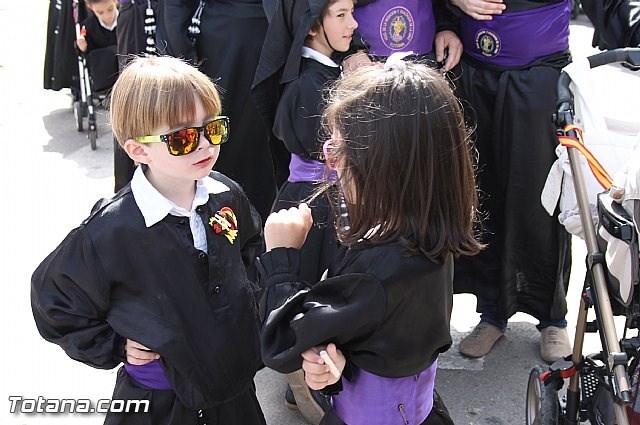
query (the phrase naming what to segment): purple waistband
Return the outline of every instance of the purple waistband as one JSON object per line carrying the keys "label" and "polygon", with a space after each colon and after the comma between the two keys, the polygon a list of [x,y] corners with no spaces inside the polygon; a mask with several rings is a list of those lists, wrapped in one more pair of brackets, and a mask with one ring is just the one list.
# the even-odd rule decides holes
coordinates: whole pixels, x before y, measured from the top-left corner
{"label": "purple waistband", "polygon": [[158,390],[171,390],[172,388],[164,373],[158,360],[153,360],[153,361],[144,365],[137,365],[125,364],[124,367],[127,373],[137,382],[147,387]]}
{"label": "purple waistband", "polygon": [[332,170],[328,169],[324,163],[320,161],[307,159],[301,156],[295,154],[291,154],[291,158],[289,166],[290,175],[289,173],[288,181],[293,183],[302,182],[323,182],[328,181],[333,182],[337,181],[337,174]]}
{"label": "purple waistband", "polygon": [[400,378],[386,378],[355,368],[351,380],[342,379],[343,390],[332,398],[334,408],[337,415],[346,423],[350,425],[369,425],[373,423],[386,424],[401,423],[420,424],[427,418],[433,406],[433,396],[437,366],[437,360],[428,368],[416,375]]}
{"label": "purple waistband", "polygon": [[424,54],[432,52],[436,26],[431,0],[406,0],[402,2],[402,6],[398,6],[398,0],[378,0],[367,5],[355,8],[355,18],[359,24],[358,30],[362,36],[371,46],[370,52],[375,55],[382,56],[388,56],[397,51],[406,52],[412,51],[416,54]]}
{"label": "purple waistband", "polygon": [[565,51],[569,46],[569,26],[571,6],[570,0],[566,0],[562,2],[526,11],[510,13],[506,12],[500,15],[494,15],[492,20],[484,21],[478,21],[466,15],[461,19],[461,39],[463,43],[465,53],[480,61],[504,67],[518,67],[527,65],[542,57]]}

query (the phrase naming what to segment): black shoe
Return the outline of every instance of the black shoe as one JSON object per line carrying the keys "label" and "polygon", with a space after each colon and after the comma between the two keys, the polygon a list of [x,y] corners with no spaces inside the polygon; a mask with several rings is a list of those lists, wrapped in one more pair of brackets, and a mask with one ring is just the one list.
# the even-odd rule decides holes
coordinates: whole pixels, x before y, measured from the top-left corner
{"label": "black shoe", "polygon": [[297,404],[292,390],[289,384],[287,383],[284,399],[284,403],[286,407],[293,410],[293,409],[297,410]]}

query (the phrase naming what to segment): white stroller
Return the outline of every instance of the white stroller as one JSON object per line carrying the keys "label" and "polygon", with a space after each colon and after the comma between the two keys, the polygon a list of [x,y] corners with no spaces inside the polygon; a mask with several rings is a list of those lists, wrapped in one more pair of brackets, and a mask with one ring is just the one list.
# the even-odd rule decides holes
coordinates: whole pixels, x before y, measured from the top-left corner
{"label": "white stroller", "polygon": [[[592,424],[611,425],[640,424],[640,406],[635,406],[640,357],[640,338],[627,336],[627,329],[640,329],[640,291],[637,287],[640,263],[638,256],[638,224],[640,220],[640,147],[640,108],[629,108],[628,119],[613,118],[603,111],[603,104],[595,92],[605,84],[613,85],[626,79],[624,93],[640,101],[640,73],[621,68],[615,82],[595,78],[592,68],[622,61],[637,67],[640,63],[640,48],[607,51],[576,62],[563,71],[558,86],[558,109],[554,117],[560,142],[557,151],[559,158],[550,173],[542,197],[542,203],[552,214],[559,200],[561,221],[569,232],[584,238],[587,248],[587,272],[581,298],[572,355],[556,362],[548,368],[534,367],[529,376],[526,401],[526,425],[576,424],[588,421]],[[585,332],[598,332],[602,346],[599,352],[584,356],[582,352]],[[613,315],[626,316],[625,330],[621,339],[617,335]],[[596,319],[588,323],[587,314],[592,307]],[[582,132],[579,127],[583,127],[588,149],[583,149]],[[559,394],[566,380],[568,384],[565,397]],[[614,180],[608,175],[607,170],[618,171]]]}

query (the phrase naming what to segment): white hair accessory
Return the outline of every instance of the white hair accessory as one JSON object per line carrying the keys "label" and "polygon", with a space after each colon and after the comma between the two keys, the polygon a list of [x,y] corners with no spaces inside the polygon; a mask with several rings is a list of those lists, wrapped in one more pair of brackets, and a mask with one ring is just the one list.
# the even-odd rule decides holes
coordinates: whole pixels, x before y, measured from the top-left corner
{"label": "white hair accessory", "polygon": [[386,70],[390,69],[393,65],[399,64],[403,64],[404,63],[403,59],[408,56],[415,54],[412,50],[407,52],[395,52],[390,55],[387,59],[385,63],[384,68]]}

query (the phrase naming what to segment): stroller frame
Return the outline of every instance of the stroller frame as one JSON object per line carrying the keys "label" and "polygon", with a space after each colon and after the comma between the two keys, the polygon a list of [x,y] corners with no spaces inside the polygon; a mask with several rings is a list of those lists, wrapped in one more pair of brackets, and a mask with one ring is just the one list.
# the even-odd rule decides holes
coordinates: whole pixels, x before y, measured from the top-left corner
{"label": "stroller frame", "polygon": [[[73,108],[76,128],[79,132],[83,131],[83,123],[85,116],[87,119],[88,131],[87,136],[90,142],[91,150],[97,149],[97,129],[96,116],[94,108],[94,103],[92,85],[85,54],[76,47],[78,64],[80,89],[80,99],[74,101]],[[75,23],[76,39],[81,36],[79,13],[79,0],[73,0],[73,14]]]}
{"label": "stroller frame", "polygon": [[[585,394],[601,383],[605,383],[611,395],[616,425],[629,425],[627,405],[632,401],[627,366],[631,358],[638,355],[640,345],[637,338],[618,340],[604,265],[604,254],[599,248],[586,189],[586,183],[580,164],[579,152],[574,149],[568,149],[568,153],[587,251],[586,261],[587,273],[579,307],[572,356],[555,362],[546,372],[539,366],[534,367],[529,376],[526,401],[526,425],[576,424],[587,420],[589,412],[585,411]],[[553,117],[559,136],[579,137],[575,129],[563,130],[574,123],[573,96],[569,88],[571,81],[570,75],[563,71],[558,82],[558,108]],[[636,67],[640,62],[640,48],[627,48],[608,51],[588,57],[591,68],[612,63],[623,62]],[[583,357],[584,333],[598,331],[603,349],[593,356]],[[558,393],[567,378],[569,382],[566,394],[566,403],[561,403]],[[590,308],[594,309],[596,320],[589,324],[587,317]],[[599,367],[595,360],[603,363]]]}

